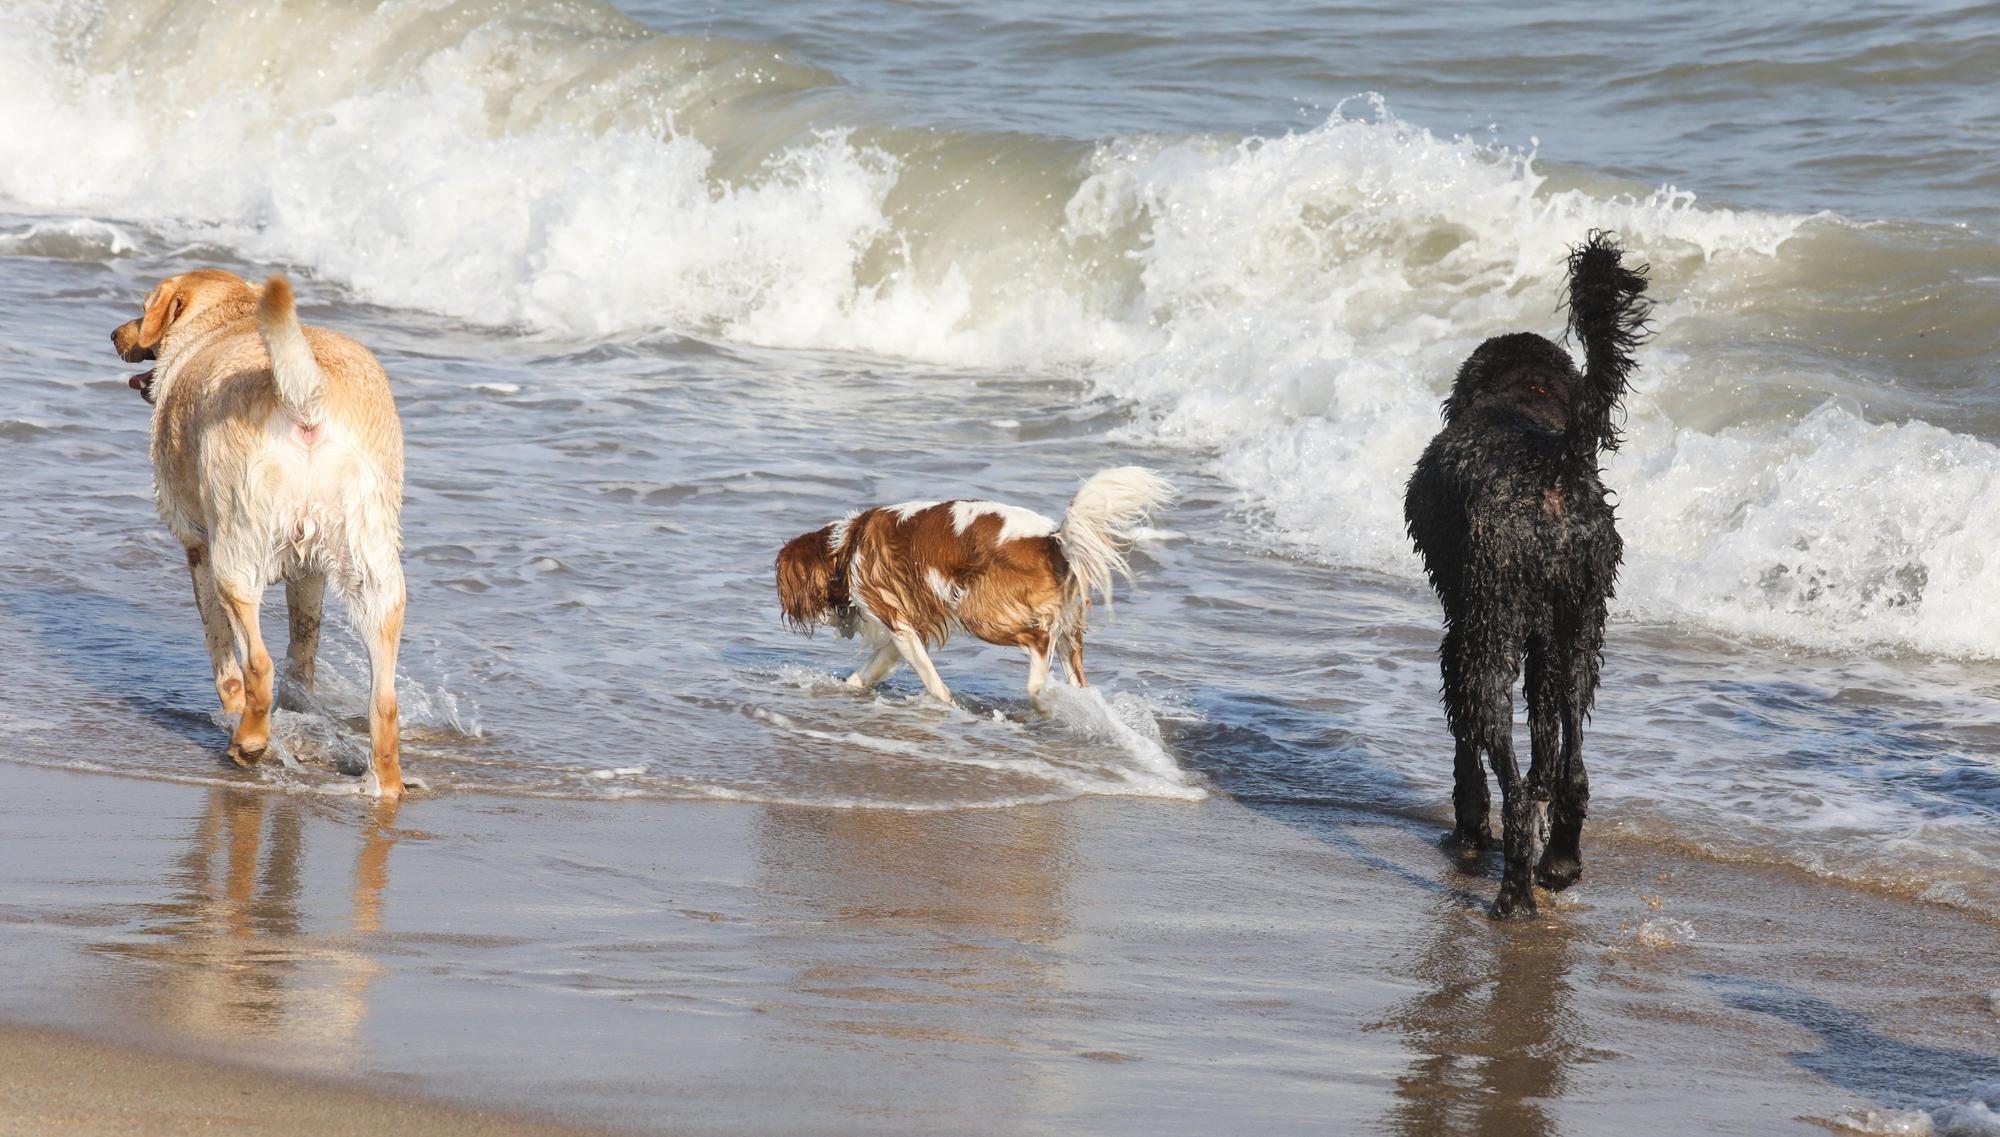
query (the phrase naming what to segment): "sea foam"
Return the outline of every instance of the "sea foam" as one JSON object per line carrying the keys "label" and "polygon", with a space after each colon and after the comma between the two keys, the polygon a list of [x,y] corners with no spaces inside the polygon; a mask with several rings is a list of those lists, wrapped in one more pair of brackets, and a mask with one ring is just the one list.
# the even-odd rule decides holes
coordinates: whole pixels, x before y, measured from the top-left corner
{"label": "sea foam", "polygon": [[26,211],[97,220],[18,234],[18,251],[103,259],[133,245],[218,247],[255,264],[302,266],[322,288],[538,337],[577,341],[669,330],[774,347],[869,351],[962,366],[1078,370],[1138,409],[1134,430],[1179,443],[1238,489],[1273,538],[1331,564],[1417,575],[1400,523],[1400,490],[1458,361],[1487,334],[1520,329],[1559,333],[1563,251],[1591,228],[1610,228],[1654,271],[1659,337],[1643,354],[1624,449],[1609,465],[1628,546],[1619,613],[1841,650],[1899,648],[1972,657],[2000,656],[2000,548],[1993,533],[2000,455],[1990,443],[1846,399],[1839,360],[1807,350],[1745,368],[1743,349],[1829,317],[1785,306],[1774,280],[1859,230],[1841,219],[1701,207],[1690,194],[1540,169],[1532,153],[1434,134],[1399,120],[1378,100],[1354,100],[1316,128],[1273,138],[1126,138],[1099,143],[912,130],[835,95],[837,79],[767,46],[654,35],[601,4],[520,5],[492,16],[419,0],[382,6],[186,7],[150,0],[87,6],[45,2],[0,12],[0,192]]}

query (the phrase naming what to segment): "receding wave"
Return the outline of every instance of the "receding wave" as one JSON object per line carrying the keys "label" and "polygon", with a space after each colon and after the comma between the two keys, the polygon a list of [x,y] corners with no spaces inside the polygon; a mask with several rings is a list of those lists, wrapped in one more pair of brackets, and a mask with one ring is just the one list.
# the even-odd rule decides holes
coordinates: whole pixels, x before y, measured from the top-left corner
{"label": "receding wave", "polygon": [[1626,615],[1835,648],[2000,656],[2000,547],[1985,521],[2000,507],[2000,456],[1977,420],[1930,426],[1951,408],[1900,391],[1897,375],[1942,373],[1999,354],[2000,250],[1971,234],[1702,206],[1690,193],[1540,167],[1533,155],[1432,135],[1362,97],[1314,129],[1273,138],[1133,137],[1097,141],[927,128],[891,120],[836,76],[761,44],[659,35],[595,3],[194,6],[147,2],[13,6],[0,15],[0,196],[54,219],[6,236],[0,252],[82,258],[125,256],[139,240],[224,247],[251,261],[290,264],[355,297],[543,337],[586,340],[664,330],[762,345],[861,350],[967,366],[1079,370],[1141,410],[1139,429],[1190,447],[1267,515],[1271,537],[1335,564],[1414,574],[1398,518],[1401,479],[1432,428],[1443,382],[1480,337],[1511,327],[1555,331],[1562,251],[1591,227],[1615,228],[1655,268],[1659,329],[1630,408],[1630,444],[1610,466],[1630,549],[1619,600]]}

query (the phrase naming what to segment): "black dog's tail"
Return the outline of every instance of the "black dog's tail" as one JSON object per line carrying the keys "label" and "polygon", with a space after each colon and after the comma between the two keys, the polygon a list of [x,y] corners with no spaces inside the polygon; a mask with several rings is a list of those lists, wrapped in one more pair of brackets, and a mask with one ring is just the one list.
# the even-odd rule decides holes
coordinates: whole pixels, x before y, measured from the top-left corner
{"label": "black dog's tail", "polygon": [[1573,394],[1570,421],[1570,439],[1586,451],[1615,450],[1623,438],[1612,418],[1628,388],[1628,378],[1635,365],[1631,352],[1646,338],[1651,303],[1646,298],[1648,265],[1628,269],[1622,262],[1623,252],[1611,234],[1593,230],[1582,245],[1572,249],[1568,261],[1569,283],[1569,328],[1583,344],[1586,364],[1581,389]]}

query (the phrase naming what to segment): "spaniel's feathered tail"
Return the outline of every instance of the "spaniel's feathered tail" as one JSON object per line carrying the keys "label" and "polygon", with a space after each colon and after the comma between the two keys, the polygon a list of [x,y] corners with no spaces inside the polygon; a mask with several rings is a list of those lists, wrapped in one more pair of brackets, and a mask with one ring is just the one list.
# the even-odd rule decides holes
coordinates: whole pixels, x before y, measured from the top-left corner
{"label": "spaniel's feathered tail", "polygon": [[1152,471],[1135,465],[1104,470],[1086,480],[1075,495],[1056,535],[1069,566],[1058,640],[1072,627],[1081,627],[1093,592],[1110,605],[1114,575],[1130,576],[1126,553],[1152,512],[1171,503],[1176,492],[1172,484]]}

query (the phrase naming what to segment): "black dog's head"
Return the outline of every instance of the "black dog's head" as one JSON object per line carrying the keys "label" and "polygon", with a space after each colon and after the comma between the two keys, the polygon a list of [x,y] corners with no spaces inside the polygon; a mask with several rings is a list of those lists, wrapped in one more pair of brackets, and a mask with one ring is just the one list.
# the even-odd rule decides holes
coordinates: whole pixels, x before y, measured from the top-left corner
{"label": "black dog's head", "polygon": [[1537,436],[1564,436],[1574,457],[1618,449],[1621,437],[1616,421],[1635,363],[1632,353],[1648,333],[1647,268],[1626,266],[1618,242],[1609,234],[1594,231],[1568,256],[1570,330],[1583,345],[1586,367],[1580,372],[1569,354],[1552,341],[1528,332],[1489,338],[1462,364],[1443,412],[1447,424],[1462,422]]}
{"label": "black dog's head", "polygon": [[1568,430],[1572,411],[1572,388],[1578,377],[1571,356],[1558,345],[1534,333],[1516,333],[1490,338],[1480,345],[1461,366],[1442,414],[1446,423],[1477,420],[1545,435],[1562,435]]}

